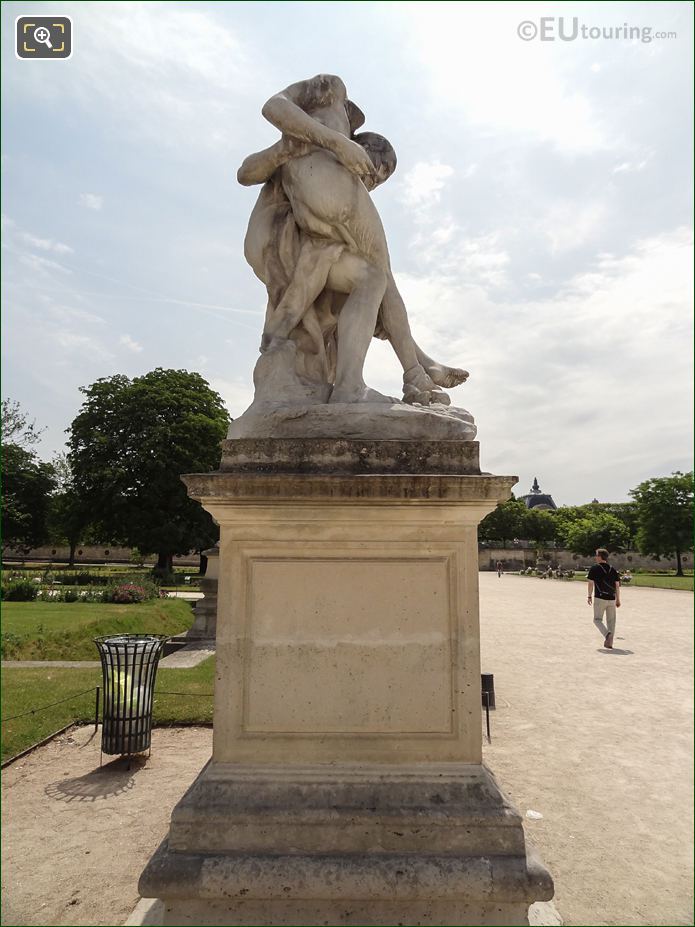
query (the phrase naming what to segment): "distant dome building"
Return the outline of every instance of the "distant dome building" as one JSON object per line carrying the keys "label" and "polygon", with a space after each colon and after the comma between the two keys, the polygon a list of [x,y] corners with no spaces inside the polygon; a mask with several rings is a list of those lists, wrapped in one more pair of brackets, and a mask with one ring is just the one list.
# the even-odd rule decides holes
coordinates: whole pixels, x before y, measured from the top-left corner
{"label": "distant dome building", "polygon": [[551,495],[542,493],[538,483],[538,479],[534,477],[533,484],[530,493],[519,497],[520,501],[523,501],[528,509],[551,510],[558,509]]}

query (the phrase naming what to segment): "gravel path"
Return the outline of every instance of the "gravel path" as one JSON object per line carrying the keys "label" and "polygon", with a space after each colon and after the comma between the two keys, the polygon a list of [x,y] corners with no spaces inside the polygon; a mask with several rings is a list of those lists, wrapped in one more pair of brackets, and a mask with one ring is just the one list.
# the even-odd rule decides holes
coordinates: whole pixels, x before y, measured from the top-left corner
{"label": "gravel path", "polygon": [[[481,573],[481,598],[483,671],[494,673],[498,708],[492,715],[492,745],[485,745],[485,759],[523,815],[530,810],[543,816],[526,819],[526,831],[555,877],[557,906],[567,925],[692,925],[693,854],[692,711],[692,593],[628,587],[618,617],[616,650],[604,652],[580,584]],[[167,830],[171,810],[210,755],[212,735],[210,728],[155,729],[152,755],[145,765],[114,762],[99,770],[99,741],[88,727],[73,730],[7,768],[3,776],[3,923],[7,925],[122,925],[137,902],[137,878]]]}
{"label": "gravel path", "polygon": [[485,760],[523,815],[530,809],[543,815],[542,819],[526,819],[526,830],[555,878],[557,907],[568,925],[693,925],[693,621],[693,593],[633,587],[624,588],[617,620],[615,650],[607,652],[593,622],[584,584],[484,573],[480,577],[482,671],[494,673],[498,710],[492,714],[492,745],[485,748]]}

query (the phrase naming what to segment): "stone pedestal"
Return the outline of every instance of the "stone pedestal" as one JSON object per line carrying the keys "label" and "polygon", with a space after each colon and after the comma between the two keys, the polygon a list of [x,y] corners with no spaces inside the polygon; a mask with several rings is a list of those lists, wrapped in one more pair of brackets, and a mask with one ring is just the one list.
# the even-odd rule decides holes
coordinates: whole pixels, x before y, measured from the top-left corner
{"label": "stone pedestal", "polygon": [[529,904],[552,897],[552,879],[526,848],[521,821],[482,762],[478,588],[477,523],[508,495],[515,478],[479,473],[476,442],[281,440],[228,440],[220,472],[186,477],[189,492],[211,512],[221,529],[213,758],[173,812],[170,833],[139,881],[141,894],[165,901],[165,924],[269,925],[282,924],[526,924]]}
{"label": "stone pedestal", "polygon": [[206,575],[200,580],[200,588],[205,598],[197,600],[194,611],[194,622],[185,637],[195,640],[209,640],[214,641],[216,636],[217,608],[217,596],[219,572],[219,544],[202,552],[207,559]]}

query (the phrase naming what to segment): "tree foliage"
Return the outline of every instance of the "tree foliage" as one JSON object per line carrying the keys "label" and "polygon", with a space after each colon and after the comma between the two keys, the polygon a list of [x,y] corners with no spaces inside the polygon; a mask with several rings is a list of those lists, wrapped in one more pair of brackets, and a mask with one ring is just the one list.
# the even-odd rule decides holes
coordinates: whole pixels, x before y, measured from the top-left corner
{"label": "tree foliage", "polygon": [[628,534],[627,540],[624,546],[627,548],[632,548],[634,543],[638,527],[637,520],[637,507],[635,502],[609,503],[600,503],[594,502],[587,505],[579,507],[581,512],[590,516],[601,514],[606,514],[614,516],[624,524],[627,530]]}
{"label": "tree foliage", "polygon": [[73,566],[75,562],[75,551],[78,545],[85,542],[92,515],[90,508],[86,505],[76,486],[69,460],[65,453],[60,453],[53,458],[52,465],[55,476],[56,488],[50,500],[48,519],[48,533],[51,543],[59,545],[67,544],[70,550],[69,565]]}
{"label": "tree foliage", "polygon": [[10,444],[25,449],[37,443],[44,429],[38,429],[34,421],[29,421],[27,414],[22,411],[20,403],[9,399],[3,399],[1,405],[1,413],[0,417],[2,442],[4,446]]}
{"label": "tree foliage", "polygon": [[528,509],[524,517],[523,524],[523,536],[529,540],[534,541],[537,545],[542,546],[547,545],[556,540],[557,532],[557,528],[556,521],[551,511],[535,508]]}
{"label": "tree foliage", "polygon": [[229,417],[222,400],[198,373],[160,368],[132,380],[122,375],[100,379],[82,391],[86,398],[70,429],[69,456],[76,492],[92,514],[95,530],[119,543],[159,554],[158,569],[171,569],[172,556],[210,547],[217,540],[217,532],[211,518],[198,503],[188,498],[180,474],[213,470],[219,465],[220,453],[219,444],[225,435]]}
{"label": "tree foliage", "polygon": [[597,549],[603,547],[612,552],[624,550],[627,546],[629,538],[629,532],[625,523],[614,515],[604,512],[586,512],[584,516],[570,524],[565,533],[565,542],[568,548],[575,553],[585,556],[592,556]]}
{"label": "tree foliage", "polygon": [[498,542],[504,547],[508,541],[518,538],[524,537],[523,530],[523,523],[527,510],[524,503],[513,498],[499,505],[481,521],[479,528],[479,540],[483,541]]}
{"label": "tree foliage", "polygon": [[3,446],[3,484],[2,537],[3,549],[7,548],[27,551],[42,544],[46,539],[50,495],[55,485],[52,465],[39,461],[34,453],[14,443],[8,443]]}
{"label": "tree foliage", "polygon": [[653,478],[643,482],[630,492],[637,505],[637,544],[640,552],[657,556],[675,556],[677,560],[677,575],[683,575],[682,564],[682,553],[692,548],[693,540],[693,472],[685,473],[676,470],[670,477]]}

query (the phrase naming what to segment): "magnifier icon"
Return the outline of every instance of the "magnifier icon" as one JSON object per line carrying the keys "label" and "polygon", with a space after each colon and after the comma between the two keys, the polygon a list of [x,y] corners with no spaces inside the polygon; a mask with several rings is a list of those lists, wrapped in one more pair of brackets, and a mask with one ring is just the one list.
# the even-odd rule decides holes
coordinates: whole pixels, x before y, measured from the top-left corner
{"label": "magnifier icon", "polygon": [[50,38],[50,31],[46,27],[40,26],[33,32],[34,40],[38,43],[45,44],[49,49],[53,48]]}

